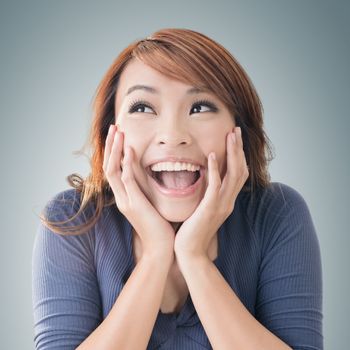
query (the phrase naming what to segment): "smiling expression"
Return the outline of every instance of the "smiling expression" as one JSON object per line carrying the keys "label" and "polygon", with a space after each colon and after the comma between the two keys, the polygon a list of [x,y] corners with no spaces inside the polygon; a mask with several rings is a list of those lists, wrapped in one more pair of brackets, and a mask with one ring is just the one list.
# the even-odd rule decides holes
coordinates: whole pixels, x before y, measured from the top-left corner
{"label": "smiling expression", "polygon": [[[134,164],[133,169],[135,178],[140,188],[147,198],[164,218],[170,222],[183,222],[192,214],[204,196],[207,185],[207,178],[208,156],[214,150],[219,165],[221,180],[224,176],[226,171],[226,135],[235,128],[234,121],[228,109],[213,93],[206,91],[199,91],[192,86],[169,78],[137,59],[133,59],[126,67],[120,77],[115,103],[115,109],[116,123],[124,134],[124,151],[126,146],[132,146],[134,153]],[[170,161],[183,160],[189,163],[200,165],[203,178],[193,193],[179,196],[162,193],[151,176],[150,165],[164,159]]]}

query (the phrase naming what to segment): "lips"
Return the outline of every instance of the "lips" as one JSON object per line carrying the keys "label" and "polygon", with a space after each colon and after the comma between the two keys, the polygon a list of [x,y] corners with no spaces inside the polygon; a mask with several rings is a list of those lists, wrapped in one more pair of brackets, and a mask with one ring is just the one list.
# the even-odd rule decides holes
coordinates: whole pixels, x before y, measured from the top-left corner
{"label": "lips", "polygon": [[[160,157],[148,163],[145,169],[147,174],[151,179],[151,183],[163,194],[167,196],[180,197],[187,196],[195,193],[201,184],[204,178],[206,171],[206,167],[200,162],[192,158],[176,156],[166,156],[164,157]],[[160,179],[163,176],[159,176],[159,172],[152,171],[151,167],[156,164],[162,162],[169,162],[176,163],[176,162],[192,164],[199,167],[199,171],[196,172],[196,176],[195,180],[193,184],[185,188],[166,188]]]}
{"label": "lips", "polygon": [[204,180],[204,169],[203,171],[201,167],[200,175],[193,184],[185,188],[168,188],[161,185],[154,176],[147,174],[150,176],[151,182],[151,183],[159,192],[168,197],[176,197],[178,198],[190,196],[195,194],[200,187],[202,183]]}

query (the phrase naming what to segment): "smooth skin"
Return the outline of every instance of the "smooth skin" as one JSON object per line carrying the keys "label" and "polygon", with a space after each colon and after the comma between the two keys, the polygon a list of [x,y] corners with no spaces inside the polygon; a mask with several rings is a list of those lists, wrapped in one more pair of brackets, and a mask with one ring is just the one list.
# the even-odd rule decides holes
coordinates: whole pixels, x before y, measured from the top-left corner
{"label": "smooth skin", "polygon": [[[147,199],[138,186],[133,174],[133,152],[131,147],[127,147],[123,163],[123,171],[121,165],[123,149],[123,133],[116,130],[116,125],[111,125],[106,142],[103,168],[113,191],[119,209],[135,227],[143,246],[143,254],[132,273],[110,312],[105,319],[77,349],[82,350],[98,348],[102,350],[107,349],[146,349],[157,317],[169,271],[174,261],[176,236],[173,226],[161,216]],[[184,237],[192,225],[195,225],[196,220],[200,220],[202,211],[206,208],[207,203],[219,198],[220,191],[217,184],[220,177],[215,159],[208,157],[209,180],[208,193],[203,199],[203,204],[189,219],[190,224],[179,230],[177,234],[182,233],[177,237]],[[201,242],[193,251],[197,254],[205,245],[215,230],[214,225],[210,231],[206,230],[207,235],[197,236]],[[235,144],[233,140],[240,134],[237,127],[236,134],[233,139],[231,134],[227,136],[227,155],[231,157],[235,154],[233,150]],[[223,221],[227,215],[227,212],[219,212]],[[230,184],[226,176],[223,183]],[[184,243],[182,238],[176,242]],[[228,162],[233,166],[233,161]],[[139,213],[146,213],[140,216]]]}
{"label": "smooth skin", "polygon": [[[175,254],[188,254],[200,256],[207,254],[214,235],[233,210],[236,197],[240,191],[249,175],[244,153],[240,127],[235,128],[235,132],[227,135],[227,173],[221,182],[218,164],[215,158],[215,153],[211,153],[208,159],[208,187],[202,200],[195,211],[180,227],[176,234],[169,222],[163,219],[140,190],[133,173],[133,151],[130,146],[126,147],[125,157],[123,163],[123,172],[121,168],[121,163],[124,133],[116,131],[116,126],[112,124],[107,140],[105,159],[110,159],[106,172],[114,194],[118,208],[124,214],[140,236],[144,251],[149,253],[155,250],[159,244],[173,245]],[[153,228],[146,232],[146,228]],[[143,216],[138,213],[145,213]],[[113,146],[111,143],[113,137]]]}
{"label": "smooth skin", "polygon": [[123,135],[115,133],[115,127],[111,126],[106,142],[103,169],[114,193],[118,207],[137,230],[143,245],[143,255],[136,265],[108,315],[98,327],[79,345],[78,350],[114,350],[118,349],[133,350],[146,349],[158,314],[169,271],[174,261],[174,232],[172,226],[158,214],[139,189],[133,177],[131,166],[131,157],[126,154],[123,171],[121,171],[121,163],[123,144]]}
{"label": "smooth skin", "polygon": [[[243,305],[212,262],[209,255],[210,245],[219,228],[234,209],[235,201],[249,175],[244,153],[240,127],[236,127],[229,112],[213,94],[206,94],[219,108],[219,112],[205,109],[199,113],[192,113],[194,97],[184,94],[189,86],[168,78],[139,62],[135,61],[129,64],[121,76],[116,98],[116,122],[120,126],[111,125],[106,141],[103,169],[114,194],[117,206],[131,224],[142,247],[141,257],[107,317],[77,349],[146,349],[160,308],[169,273],[174,264],[178,264],[206,333],[214,349],[273,349],[290,349],[286,345],[258,322]],[[145,170],[147,164],[158,157],[168,155],[188,156],[205,164],[205,179],[200,190],[194,195],[186,198],[174,199],[160,194],[150,183]],[[161,94],[154,97],[143,92],[143,100],[153,100],[151,113],[127,111],[127,105],[131,97],[126,94],[128,87],[140,83],[158,87]],[[225,329],[218,328],[218,324],[228,325]]]}
{"label": "smooth skin", "polygon": [[123,163],[123,171],[121,165],[124,135],[116,131],[116,126],[111,124],[106,142],[103,168],[114,195],[118,209],[120,210],[132,225],[138,234],[141,240],[143,254],[152,255],[156,252],[162,252],[167,253],[171,256],[173,254],[174,238],[174,232],[172,226],[168,221],[164,220],[144,195],[137,184],[134,177],[132,163],[132,150],[127,148]]}
{"label": "smooth skin", "polygon": [[[226,161],[227,136],[236,126],[232,114],[218,96],[209,91],[189,93],[192,86],[165,76],[137,59],[132,59],[121,74],[115,99],[115,124],[118,124],[118,132],[123,133],[123,149],[125,153],[128,146],[132,147],[132,167],[134,178],[142,192],[162,217],[172,224],[175,229],[193,214],[205,194],[208,183],[208,157],[211,152],[215,152],[222,179],[226,172]],[[205,180],[193,195],[180,198],[171,197],[160,193],[153,184],[153,180],[147,175],[146,167],[155,160],[168,156],[185,157],[194,160],[203,166],[205,173]],[[138,85],[143,85],[154,88],[156,92],[144,89],[130,89]],[[202,100],[208,100],[216,109],[200,102]]]}

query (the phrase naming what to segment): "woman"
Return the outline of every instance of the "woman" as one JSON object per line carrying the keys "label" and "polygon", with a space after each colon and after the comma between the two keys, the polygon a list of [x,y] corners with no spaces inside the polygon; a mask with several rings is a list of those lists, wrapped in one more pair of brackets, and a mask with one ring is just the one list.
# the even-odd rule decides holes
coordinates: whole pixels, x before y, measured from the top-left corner
{"label": "woman", "polygon": [[67,179],[74,188],[60,192],[46,205],[36,238],[33,254],[33,298],[36,349],[45,349],[319,349],[323,348],[322,323],[322,279],[320,253],[317,237],[307,204],[297,191],[282,183],[270,182],[267,166],[272,157],[268,138],[263,129],[262,106],[253,85],[244,70],[226,49],[205,35],[187,29],[164,29],[143,40],[134,42],[123,51],[108,70],[97,91],[90,140],[92,147],[91,174],[85,179],[73,174]]}

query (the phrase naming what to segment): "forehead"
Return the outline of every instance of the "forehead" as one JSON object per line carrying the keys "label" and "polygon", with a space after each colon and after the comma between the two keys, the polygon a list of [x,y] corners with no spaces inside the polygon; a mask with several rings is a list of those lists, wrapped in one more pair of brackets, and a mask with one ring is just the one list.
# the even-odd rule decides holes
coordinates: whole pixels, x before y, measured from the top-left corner
{"label": "forehead", "polygon": [[[169,98],[173,101],[177,100],[180,104],[183,100],[183,99],[192,97],[200,93],[209,95],[219,106],[223,107],[220,98],[207,89],[198,89],[193,86],[171,78],[159,72],[136,58],[133,58],[127,65],[120,76],[115,98],[115,110],[118,115],[123,101],[146,92],[147,96],[158,96],[163,98],[167,101]],[[149,93],[152,89],[147,88],[139,89],[140,86],[145,86],[153,88],[158,92]]]}
{"label": "forehead", "polygon": [[125,98],[127,94],[131,87],[138,85],[144,85],[154,87],[159,91],[173,90],[181,92],[182,91],[187,90],[192,87],[192,86],[170,78],[161,73],[139,60],[135,58],[128,64],[120,76],[116,98],[119,100]]}

